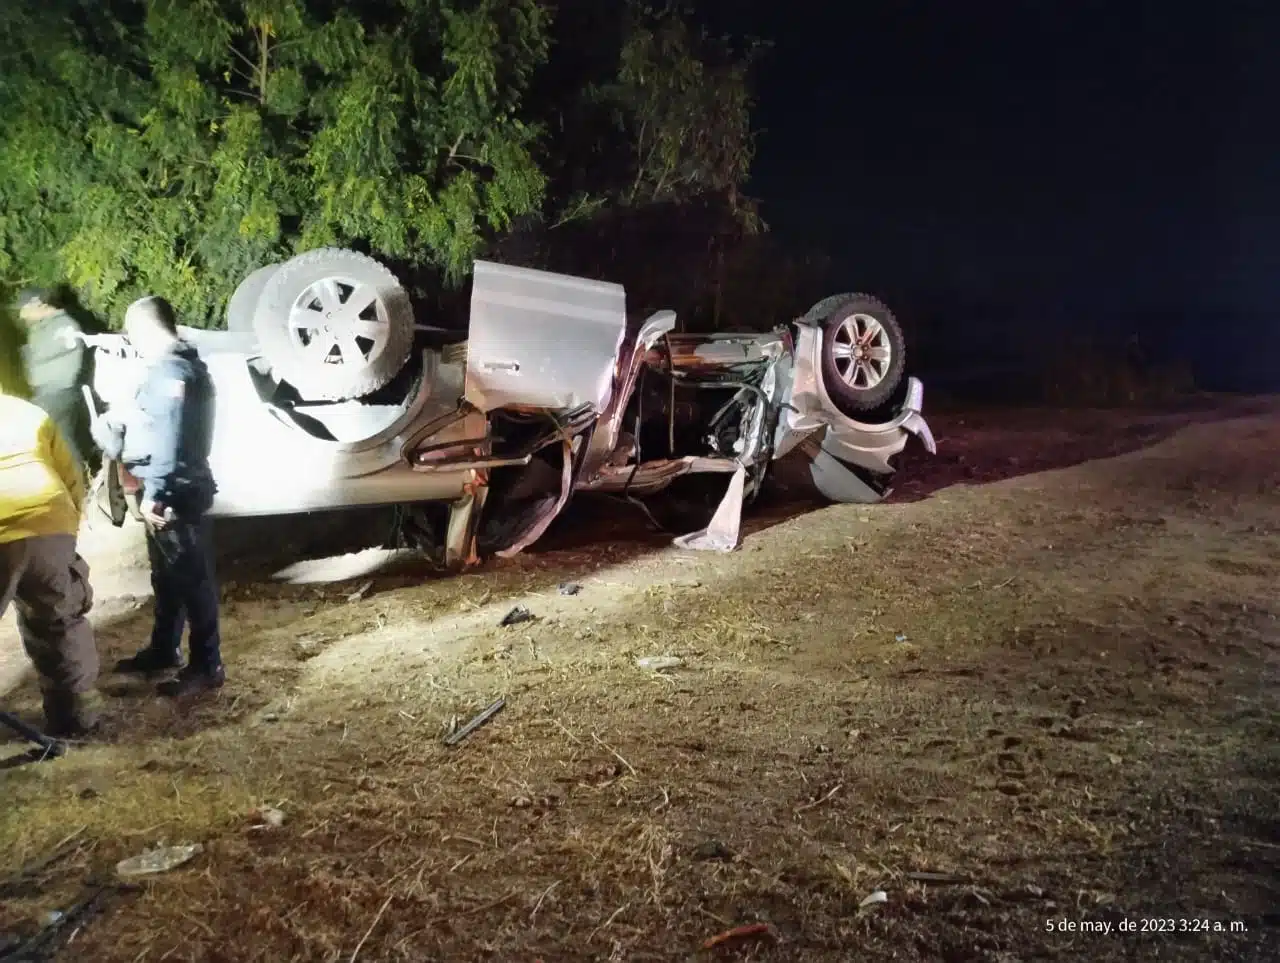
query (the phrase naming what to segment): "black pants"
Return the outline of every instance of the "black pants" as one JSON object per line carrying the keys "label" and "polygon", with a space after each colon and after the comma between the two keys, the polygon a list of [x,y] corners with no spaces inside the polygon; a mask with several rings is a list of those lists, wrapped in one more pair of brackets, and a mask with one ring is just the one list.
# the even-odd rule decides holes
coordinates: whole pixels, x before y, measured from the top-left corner
{"label": "black pants", "polygon": [[198,670],[211,670],[221,664],[218,605],[219,594],[216,582],[210,520],[204,516],[194,518],[179,518],[168,523],[164,529],[146,531],[154,595],[154,623],[150,645],[157,652],[178,654],[180,650],[184,625],[189,625],[190,665]]}

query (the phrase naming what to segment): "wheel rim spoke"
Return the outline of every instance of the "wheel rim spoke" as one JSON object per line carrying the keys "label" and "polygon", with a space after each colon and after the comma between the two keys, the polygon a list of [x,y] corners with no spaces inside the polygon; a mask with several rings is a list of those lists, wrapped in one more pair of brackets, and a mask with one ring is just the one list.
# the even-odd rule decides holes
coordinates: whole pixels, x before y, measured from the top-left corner
{"label": "wheel rim spoke", "polygon": [[352,327],[362,320],[362,314],[377,304],[377,292],[373,287],[366,285],[361,285],[354,288],[346,301],[335,315],[334,321],[347,327]]}
{"label": "wheel rim spoke", "polygon": [[336,339],[343,363],[355,365],[365,362],[365,356],[354,336],[350,336]]}
{"label": "wheel rim spoke", "polygon": [[306,344],[305,349],[307,355],[318,362],[323,362],[331,352],[335,344],[334,338],[326,332],[320,332],[313,337],[311,341]]}
{"label": "wheel rim spoke", "polygon": [[323,280],[316,285],[316,291],[322,306],[322,310],[327,316],[340,310],[342,306],[341,298],[337,280],[330,278]]}
{"label": "wheel rim spoke", "polygon": [[291,312],[290,320],[294,329],[302,331],[314,331],[323,327],[325,320],[323,311],[303,303],[294,306]]}
{"label": "wheel rim spoke", "polygon": [[832,344],[832,356],[838,361],[852,361],[854,349],[852,345],[844,342],[837,341]]}

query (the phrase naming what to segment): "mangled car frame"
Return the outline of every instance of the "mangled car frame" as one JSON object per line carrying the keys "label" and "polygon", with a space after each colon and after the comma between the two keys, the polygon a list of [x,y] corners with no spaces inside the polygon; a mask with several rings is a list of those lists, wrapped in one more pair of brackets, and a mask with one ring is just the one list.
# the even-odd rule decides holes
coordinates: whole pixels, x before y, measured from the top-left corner
{"label": "mangled car frame", "polygon": [[[214,516],[262,516],[368,506],[399,505],[400,535],[447,568],[521,551],[542,535],[576,490],[650,496],[689,473],[722,473],[727,489],[708,529],[678,539],[685,547],[729,550],[738,544],[741,511],[759,490],[771,462],[799,449],[819,490],[834,501],[878,501],[893,458],[914,435],[932,452],[934,443],[921,413],[922,386],[906,376],[902,330],[888,309],[876,299],[855,293],[827,298],[798,319],[766,334],[677,334],[676,315],[664,310],[629,326],[624,289],[615,284],[479,261],[474,268],[469,331],[452,335],[416,323],[409,296],[393,274],[377,261],[352,251],[322,248],[261,269],[245,279],[228,304],[227,331],[181,330],[207,362],[217,391],[212,467],[218,488]],[[122,334],[95,337],[94,407],[130,404],[140,363]],[[122,524],[128,499],[126,472],[107,466],[112,521]]]}

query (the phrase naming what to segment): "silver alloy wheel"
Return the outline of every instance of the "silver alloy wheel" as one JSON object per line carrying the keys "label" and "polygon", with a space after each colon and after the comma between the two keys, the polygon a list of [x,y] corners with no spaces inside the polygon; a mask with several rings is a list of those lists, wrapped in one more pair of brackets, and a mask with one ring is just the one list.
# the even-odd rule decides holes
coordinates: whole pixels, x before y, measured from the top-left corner
{"label": "silver alloy wheel", "polygon": [[832,336],[831,357],[839,377],[852,388],[863,391],[874,388],[882,382],[890,370],[892,358],[892,348],[889,334],[881,323],[868,314],[856,313],[843,320]]}
{"label": "silver alloy wheel", "polygon": [[375,287],[340,277],[328,277],[311,284],[295,300],[290,309],[289,337],[312,363],[368,366],[385,351],[391,332],[391,320],[387,308]]}

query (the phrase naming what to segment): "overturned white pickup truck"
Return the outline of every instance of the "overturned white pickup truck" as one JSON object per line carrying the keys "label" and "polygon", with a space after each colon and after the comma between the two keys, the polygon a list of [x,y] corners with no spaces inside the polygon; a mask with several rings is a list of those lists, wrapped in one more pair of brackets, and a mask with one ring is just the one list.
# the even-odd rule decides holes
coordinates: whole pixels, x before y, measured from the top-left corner
{"label": "overturned white pickup truck", "polygon": [[[479,261],[475,265],[469,329],[465,336],[417,325],[408,294],[392,273],[371,258],[343,249],[320,249],[259,270],[244,281],[228,305],[228,331],[181,330],[210,368],[217,396],[212,468],[219,489],[212,513],[223,516],[261,516],[380,505],[401,505],[401,534],[409,543],[448,568],[521,551],[542,535],[576,490],[651,495],[688,473],[724,473],[729,485],[709,528],[677,540],[689,548],[736,548],[743,505],[757,494],[771,462],[797,449],[809,458],[816,487],[835,501],[872,502],[881,498],[893,459],[914,435],[932,452],[935,445],[921,413],[922,385],[905,377],[905,347],[897,320],[879,300],[859,294],[833,296],[770,334],[676,334],[674,312],[661,311],[629,330],[624,289],[615,284]],[[122,334],[94,338],[96,403],[129,405],[138,382],[137,359]],[[105,471],[114,523],[123,524],[129,477],[112,465]],[[858,419],[891,406],[890,414],[869,423]]]}

